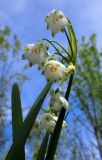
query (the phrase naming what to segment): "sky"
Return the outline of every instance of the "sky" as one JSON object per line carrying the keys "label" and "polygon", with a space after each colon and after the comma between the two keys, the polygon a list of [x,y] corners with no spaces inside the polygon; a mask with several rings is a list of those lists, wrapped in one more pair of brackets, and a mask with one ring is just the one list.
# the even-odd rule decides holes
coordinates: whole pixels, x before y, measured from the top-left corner
{"label": "sky", "polygon": [[102,4],[102,0],[84,0],[86,1],[78,0],[70,0],[72,1],[64,0],[35,0],[14,0],[0,0],[0,23],[5,26],[5,25],[9,25],[15,33],[17,33],[20,38],[24,44],[38,40],[40,38],[45,35],[51,37],[49,32],[46,31],[46,25],[44,21],[44,17],[53,9],[57,9],[63,11],[66,16],[68,16],[72,23],[76,33],[78,40],[83,35],[89,35],[95,32],[97,34],[98,38],[98,44],[101,44],[101,40],[102,34],[101,30],[102,26],[102,20],[101,22],[102,12],[102,8],[101,10]]}
{"label": "sky", "polygon": [[[76,34],[77,39],[80,40],[83,35],[87,37],[91,35],[92,33],[96,33],[97,35],[97,41],[98,47],[100,47],[101,49],[102,43],[101,45],[102,33],[102,0],[50,0],[0,0],[0,24],[3,26],[9,26],[14,34],[17,34],[22,44],[22,53],[23,51],[23,46],[28,43],[36,43],[39,38],[46,37],[52,40],[51,32],[46,30],[46,24],[44,19],[45,17],[51,10],[56,9],[63,11],[66,16],[70,19]],[[46,82],[45,78],[41,76],[41,73],[37,71],[37,67],[33,67],[27,71],[27,75],[31,76],[31,80],[26,82],[23,87],[22,91],[22,95],[23,103],[25,106],[30,105],[32,104],[40,92]],[[64,37],[61,32],[60,33],[56,35],[55,39],[62,43],[66,46],[66,43]],[[26,62],[21,62],[24,63]]]}
{"label": "sky", "polygon": [[[46,26],[44,18],[51,10],[56,9],[63,11],[66,16],[70,19],[76,34],[77,39],[80,40],[81,36],[85,35],[87,37],[91,35],[92,33],[96,33],[97,35],[97,43],[100,48],[101,46],[102,33],[101,31],[102,25],[102,21],[100,20],[102,16],[102,0],[72,0],[71,1],[65,0],[28,0],[0,0],[0,23],[3,27],[4,26],[8,25],[11,29],[13,34],[17,34],[22,44],[22,51],[23,53],[23,48],[25,44],[30,43],[36,43],[39,38],[46,37],[52,40],[51,32],[46,30]],[[32,81],[29,83],[33,86],[31,87],[36,86],[36,90],[37,90],[34,97],[36,97],[39,93],[39,91],[43,88],[42,81],[43,77],[42,79],[40,72],[37,71],[36,67],[34,67],[29,70],[27,74],[32,75],[33,75]],[[32,105],[33,101],[32,98],[29,98],[29,92],[31,96],[32,95],[34,94],[34,90],[29,87],[27,87],[24,91],[28,93],[25,98],[26,100],[25,104],[26,103],[30,101]],[[66,43],[64,37],[62,33],[60,33],[56,35],[55,39],[66,46]],[[46,83],[45,79],[44,81],[44,85]],[[24,89],[26,85],[27,84],[25,84]],[[24,63],[26,62],[21,62]]]}

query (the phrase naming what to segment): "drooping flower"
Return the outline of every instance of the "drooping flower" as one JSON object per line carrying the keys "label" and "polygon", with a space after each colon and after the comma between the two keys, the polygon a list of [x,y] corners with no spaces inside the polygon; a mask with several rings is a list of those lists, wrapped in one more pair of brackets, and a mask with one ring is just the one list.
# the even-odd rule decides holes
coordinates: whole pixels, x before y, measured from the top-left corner
{"label": "drooping flower", "polygon": [[61,63],[55,60],[51,60],[49,61],[45,64],[44,71],[43,71],[46,78],[47,79],[55,82],[59,81],[63,81],[66,80],[66,75],[67,77],[66,71],[66,67]]}
{"label": "drooping flower", "polygon": [[47,27],[49,30],[50,28],[52,32],[52,36],[55,36],[56,33],[60,31],[63,31],[65,27],[65,26],[69,25],[69,23],[67,19],[63,13],[62,11],[54,10],[52,10],[45,18],[46,23],[47,21]]}
{"label": "drooping flower", "polygon": [[[48,133],[52,134],[54,130],[56,123],[58,119],[58,117],[54,116],[49,113],[45,113],[42,118],[40,124],[40,129],[45,129]],[[63,121],[62,128],[63,130],[66,125],[66,121]]]}
{"label": "drooping flower", "polygon": [[22,59],[28,59],[30,66],[37,64],[42,65],[44,64],[49,56],[49,54],[46,48],[46,47],[47,46],[42,43],[38,42],[37,44],[27,44],[24,49],[24,53],[22,57]]}
{"label": "drooping flower", "polygon": [[42,118],[41,123],[41,127],[42,129],[46,129],[49,133],[53,133],[56,123],[56,122],[58,118],[59,117],[55,117],[48,113],[45,113]]}
{"label": "drooping flower", "polygon": [[55,111],[60,112],[63,106],[65,109],[69,109],[70,108],[68,103],[66,99],[64,97],[60,96],[59,92],[55,93],[54,92],[50,100],[50,104],[51,110]]}
{"label": "drooping flower", "polygon": [[36,120],[30,132],[29,137],[30,138],[34,136],[34,135],[38,135],[36,136],[40,135],[41,131],[40,126],[40,121],[38,120]]}

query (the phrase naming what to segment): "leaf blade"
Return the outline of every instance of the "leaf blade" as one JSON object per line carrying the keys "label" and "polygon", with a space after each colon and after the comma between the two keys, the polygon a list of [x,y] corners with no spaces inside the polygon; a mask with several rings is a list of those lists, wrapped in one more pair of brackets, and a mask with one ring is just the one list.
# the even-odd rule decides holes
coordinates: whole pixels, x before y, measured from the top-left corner
{"label": "leaf blade", "polygon": [[[20,93],[19,88],[17,83],[14,83],[13,87],[12,88],[12,128],[13,142],[16,140],[16,137],[23,122],[22,109],[21,104]],[[18,159],[22,158],[20,159],[25,160],[25,149],[23,145],[22,147],[19,155],[17,155]]]}
{"label": "leaf blade", "polygon": [[75,64],[77,53],[77,41],[75,33],[71,23],[69,19],[67,18],[69,24],[68,27],[69,34],[70,40],[70,42],[72,46],[73,54],[74,58],[74,62]]}
{"label": "leaf blade", "polygon": [[25,145],[27,139],[29,135],[31,129],[37,116],[43,102],[52,84],[52,82],[48,82],[47,84],[42,91],[38,97],[35,102],[32,106],[31,109],[28,114],[22,125],[18,135],[17,136],[15,141],[12,145],[7,155],[6,160],[19,160],[14,156],[18,154],[19,154],[20,151],[22,146]]}

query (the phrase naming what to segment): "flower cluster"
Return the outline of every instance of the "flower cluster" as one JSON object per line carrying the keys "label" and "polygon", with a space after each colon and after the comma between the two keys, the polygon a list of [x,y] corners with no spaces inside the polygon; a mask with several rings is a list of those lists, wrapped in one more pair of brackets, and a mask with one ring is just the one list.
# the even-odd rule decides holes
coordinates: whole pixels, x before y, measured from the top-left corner
{"label": "flower cluster", "polygon": [[[45,129],[48,133],[52,134],[50,133],[53,133],[58,117],[55,116],[49,113],[44,113],[44,114],[41,120],[39,121],[37,121],[35,122],[30,134],[30,136],[34,134],[35,132],[35,135],[39,135],[40,134],[42,129]],[[57,92],[53,92],[53,93],[50,100],[50,109],[51,113],[53,112],[57,112],[57,113],[61,111],[62,107],[64,107],[66,109],[70,109],[70,107],[68,103],[64,97],[60,96],[60,92],[59,91]],[[65,120],[64,122],[63,120],[63,125],[62,127],[64,128],[66,124]]]}
{"label": "flower cluster", "polygon": [[[29,61],[29,65],[32,66],[36,64],[37,64],[39,69],[42,69],[42,73],[45,75],[46,79],[51,81],[56,82],[60,81],[62,82],[66,80],[68,74],[75,70],[75,68],[73,64],[72,64],[66,68],[66,66],[65,65],[61,63],[56,60],[52,60],[51,55],[52,54],[49,54],[47,45],[43,43],[43,40],[41,40],[37,42],[39,43],[33,44],[27,44],[24,48],[24,53],[22,57],[22,59],[27,59]],[[61,11],[53,10],[47,15],[45,19],[47,23],[48,28],[51,29],[53,36],[58,32],[63,30],[66,26],[70,25],[68,20]]]}
{"label": "flower cluster", "polygon": [[[49,81],[56,82],[60,81],[61,82],[66,81],[67,77],[70,73],[74,72],[75,68],[74,64],[73,66],[73,61],[71,56],[66,49],[59,44],[57,42],[53,41],[52,42],[46,39],[43,39],[39,41],[35,44],[27,44],[24,48],[24,53],[21,59],[28,60],[30,66],[36,65],[37,64],[40,69],[41,69],[43,74],[46,78]],[[42,118],[41,121],[36,121],[34,125],[30,134],[31,135],[34,133],[40,133],[40,132],[43,128],[46,129],[47,132],[52,133],[53,133],[58,117],[51,115],[52,112],[57,113],[56,115],[58,115],[62,108],[69,109],[69,105],[67,101],[64,97],[61,96],[59,92],[54,92],[50,100],[50,113],[45,113]],[[61,11],[53,10],[46,16],[45,20],[47,24],[47,28],[51,30],[53,38],[56,34],[56,33],[65,31],[65,35],[66,33],[65,27],[69,27],[70,24],[66,16]],[[51,55],[48,51],[48,45],[43,43],[44,40],[47,40],[54,48],[59,56],[61,56],[61,59],[63,63],[63,60],[67,62],[66,65],[66,66],[62,63],[56,60],[56,57],[54,60]],[[56,46],[51,43],[54,42],[61,47],[61,49],[67,53],[67,56],[63,55],[63,52],[60,51],[58,47],[57,49]],[[65,123],[66,122],[63,122],[63,127]],[[70,63],[69,61],[70,58]]]}

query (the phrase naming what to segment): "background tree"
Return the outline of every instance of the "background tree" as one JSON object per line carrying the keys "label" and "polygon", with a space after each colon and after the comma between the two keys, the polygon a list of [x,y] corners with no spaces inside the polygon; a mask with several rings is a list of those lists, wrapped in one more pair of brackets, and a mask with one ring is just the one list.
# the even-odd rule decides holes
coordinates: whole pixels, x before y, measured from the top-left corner
{"label": "background tree", "polygon": [[[10,29],[8,26],[4,27],[0,26],[0,148],[2,148],[3,150],[3,145],[5,141],[9,138],[5,132],[6,126],[11,122],[7,122],[7,118],[4,117],[9,113],[10,106],[8,102],[9,102],[9,97],[8,95],[11,90],[12,83],[15,81],[18,81],[21,86],[23,83],[27,78],[27,76],[22,73],[24,72],[22,72],[25,68],[25,66],[22,66],[19,60],[20,58],[21,60],[20,49],[21,45],[19,40],[17,36],[12,34]],[[1,152],[1,149],[0,150]]]}
{"label": "background tree", "polygon": [[[96,36],[95,34],[91,35],[88,41],[86,41],[84,36],[83,38],[82,36],[82,41],[78,48],[78,63],[74,80],[74,82],[72,94],[72,113],[76,119],[77,122],[81,122],[79,127],[81,127],[79,134],[76,137],[77,140],[82,141],[82,143],[86,143],[87,140],[87,144],[89,149],[84,150],[84,152],[88,153],[90,151],[92,152],[90,156],[94,159],[97,158],[102,159],[102,93],[101,95],[102,91],[101,92],[102,86],[102,71],[101,66],[102,68],[101,62],[102,56],[102,52],[98,50],[96,42]],[[83,136],[81,139],[80,134],[82,132]],[[98,152],[100,156],[98,156]],[[92,148],[93,151],[91,151]],[[82,128],[84,127],[85,129]],[[96,153],[96,157],[95,156]]]}

